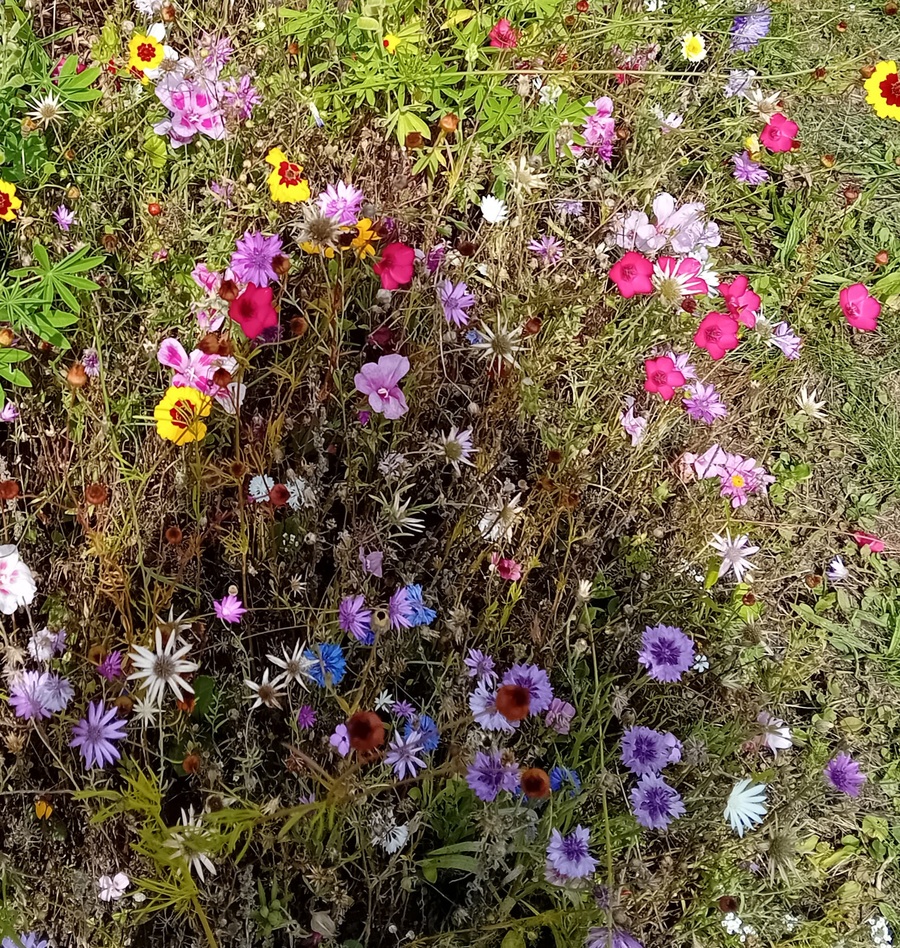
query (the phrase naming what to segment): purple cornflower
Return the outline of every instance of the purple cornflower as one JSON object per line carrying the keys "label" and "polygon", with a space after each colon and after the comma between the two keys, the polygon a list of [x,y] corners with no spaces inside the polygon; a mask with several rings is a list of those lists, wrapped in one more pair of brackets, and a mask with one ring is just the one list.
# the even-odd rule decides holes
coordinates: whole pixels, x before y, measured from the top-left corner
{"label": "purple cornflower", "polygon": [[366,645],[371,645],[374,641],[374,634],[371,629],[370,623],[371,617],[371,610],[366,609],[363,595],[344,597],[339,606],[339,626],[342,630],[350,633],[359,641]]}
{"label": "purple cornflower", "polygon": [[734,165],[733,177],[739,182],[751,185],[756,185],[764,183],[769,180],[769,174],[760,164],[754,161],[748,151],[743,151],[732,156],[732,161]]}
{"label": "purple cornflower", "polygon": [[660,772],[670,761],[670,749],[665,735],[653,729],[642,726],[632,726],[623,736],[621,747],[623,764],[633,773],[638,776]]}
{"label": "purple cornflower", "polygon": [[638,822],[643,826],[650,829],[665,829],[676,818],[685,814],[685,809],[680,794],[666,783],[658,774],[645,774],[630,795],[633,812]]}
{"label": "purple cornflower", "polygon": [[411,627],[413,616],[415,611],[407,587],[401,587],[390,597],[388,608],[391,626],[394,630]]}
{"label": "purple cornflower", "polygon": [[274,258],[282,253],[282,241],[278,235],[267,236],[259,232],[247,230],[236,242],[236,248],[231,257],[230,266],[237,281],[244,283],[253,283],[258,287],[265,287],[274,282],[279,282],[279,278],[273,267]]}
{"label": "purple cornflower", "polygon": [[553,236],[545,235],[537,239],[531,240],[528,245],[528,249],[537,255],[545,266],[553,266],[561,260],[563,255],[563,246],[561,241]]}
{"label": "purple cornflower", "polygon": [[583,201],[577,200],[559,200],[554,203],[554,209],[556,213],[562,217],[572,216],[578,218],[582,217],[584,212],[584,206]]}
{"label": "purple cornflower", "polygon": [[731,70],[729,73],[729,78],[723,90],[724,95],[727,99],[736,96],[744,96],[749,90],[756,76],[755,70]]}
{"label": "purple cornflower", "polygon": [[218,37],[214,34],[203,32],[200,38],[200,46],[202,51],[206,53],[203,64],[208,67],[217,75],[225,64],[231,59],[233,52],[233,46],[231,40],[226,37]]}
{"label": "purple cornflower", "polygon": [[99,377],[100,371],[100,365],[99,354],[95,348],[85,348],[82,353],[81,361],[86,375],[93,378]]}
{"label": "purple cornflower", "polygon": [[594,927],[589,930],[585,948],[645,948],[642,944],[625,931],[603,927]]}
{"label": "purple cornflower", "polygon": [[535,665],[525,664],[518,664],[511,667],[502,678],[502,685],[518,685],[528,689],[530,696],[529,714],[538,714],[549,708],[553,698],[553,693],[547,672]]}
{"label": "purple cornflower", "polygon": [[396,778],[415,777],[418,771],[426,767],[426,763],[419,755],[423,751],[420,732],[413,730],[403,735],[396,733],[388,746],[388,750],[385,756],[385,762],[393,767]]}
{"label": "purple cornflower", "polygon": [[469,293],[465,282],[454,283],[448,279],[441,282],[438,287],[438,298],[443,310],[444,317],[449,323],[459,327],[468,325],[469,319],[468,310],[475,302],[475,298]]}
{"label": "purple cornflower", "polygon": [[773,345],[780,349],[786,357],[788,359],[793,361],[799,358],[802,342],[801,338],[794,333],[789,325],[785,320],[773,326],[771,336],[766,340],[768,345]]}
{"label": "purple cornflower", "polygon": [[497,677],[494,659],[490,656],[484,654],[481,650],[470,648],[464,662],[469,677],[482,679],[490,683],[496,682]]}
{"label": "purple cornflower", "polygon": [[511,721],[496,708],[496,692],[491,681],[483,678],[478,681],[476,689],[469,697],[469,706],[476,723],[486,731],[502,731],[506,733],[512,733],[518,727],[520,722],[516,721]]}
{"label": "purple cornflower", "polygon": [[681,681],[682,674],[690,668],[694,660],[694,645],[692,639],[683,633],[680,628],[660,625],[654,627],[646,627],[642,639],[642,647],[637,660],[646,667],[650,677],[658,681],[671,682]]}
{"label": "purple cornflower", "polygon": [[546,714],[544,723],[546,727],[551,728],[558,733],[566,736],[570,730],[571,722],[576,712],[575,706],[561,699],[554,697]]}
{"label": "purple cornflower", "polygon": [[117,650],[109,653],[97,667],[97,672],[108,681],[112,682],[121,677],[122,673],[122,665],[123,653]]}
{"label": "purple cornflower", "polygon": [[236,596],[229,593],[221,600],[213,603],[216,616],[225,623],[236,624],[240,622],[243,615],[248,611],[243,605],[241,600]]}
{"label": "purple cornflower", "polygon": [[254,106],[258,105],[262,100],[252,82],[252,76],[244,74],[237,81],[233,78],[228,81],[223,92],[223,97],[233,115],[240,121],[245,121],[251,117]]}
{"label": "purple cornflower", "polygon": [[52,712],[61,711],[65,709],[74,696],[74,690],[69,680],[54,672],[48,672],[43,675],[42,689],[44,706]]}
{"label": "purple cornflower", "polygon": [[86,768],[103,767],[121,758],[121,752],[113,742],[125,739],[126,720],[117,720],[117,709],[114,705],[107,709],[102,701],[96,701],[89,704],[86,718],[81,719],[73,728],[73,738],[69,746],[78,747]]}
{"label": "purple cornflower", "polygon": [[665,353],[673,362],[675,370],[679,371],[683,375],[686,382],[698,379],[697,378],[695,366],[690,361],[690,353],[677,353],[673,351],[669,351]]}
{"label": "purple cornflower", "polygon": [[413,705],[406,701],[398,701],[400,702],[395,702],[391,709],[394,716],[398,717],[404,720],[412,720],[416,713]]}
{"label": "purple cornflower", "polygon": [[11,401],[7,401],[0,410],[0,421],[7,423],[10,423],[16,420],[20,414],[17,405]]}
{"label": "purple cornflower", "polygon": [[65,205],[59,205],[52,215],[53,219],[60,229],[62,231],[67,233],[76,220],[74,212],[65,207]]}
{"label": "purple cornflower", "polygon": [[835,789],[852,797],[858,797],[861,789],[867,778],[865,774],[861,772],[859,764],[851,758],[849,754],[841,752],[825,766],[823,773],[827,781]]}
{"label": "purple cornflower", "polygon": [[688,397],[684,398],[682,403],[688,415],[693,419],[710,425],[717,419],[726,417],[728,413],[726,405],[721,399],[714,385],[698,381],[687,388]]}
{"label": "purple cornflower", "polygon": [[46,675],[35,671],[22,671],[13,681],[10,687],[9,703],[14,709],[16,716],[28,720],[38,720],[51,717],[53,711],[47,704],[45,688]]}
{"label": "purple cornflower", "polygon": [[442,265],[447,249],[445,245],[441,243],[432,248],[425,256],[424,259],[426,269],[429,274],[434,274]]}
{"label": "purple cornflower", "polygon": [[299,710],[297,716],[297,721],[299,728],[306,729],[312,728],[315,724],[317,719],[317,715],[314,709],[308,705],[303,705]]}
{"label": "purple cornflower", "polygon": [[364,548],[360,546],[359,553],[359,558],[364,571],[378,578],[382,578],[383,574],[383,562],[384,552],[379,550],[368,553],[364,553]]}
{"label": "purple cornflower", "polygon": [[596,860],[589,854],[590,830],[578,824],[569,836],[563,837],[559,830],[553,829],[546,853],[547,866],[566,879],[580,879],[590,875],[596,870]]}
{"label": "purple cornflower", "polygon": [[763,4],[755,4],[746,13],[735,17],[731,27],[731,36],[730,51],[736,51],[747,52],[768,35],[771,23],[771,11]]}
{"label": "purple cornflower", "polygon": [[477,752],[475,760],[468,768],[466,778],[468,786],[481,801],[492,802],[502,790],[513,792],[517,789],[519,780],[519,768],[513,759],[505,763],[500,751],[489,754]]}
{"label": "purple cornflower", "polygon": [[330,185],[317,196],[317,203],[323,215],[335,219],[340,226],[351,226],[356,224],[361,206],[364,200],[364,193],[352,185],[339,180],[336,185]]}

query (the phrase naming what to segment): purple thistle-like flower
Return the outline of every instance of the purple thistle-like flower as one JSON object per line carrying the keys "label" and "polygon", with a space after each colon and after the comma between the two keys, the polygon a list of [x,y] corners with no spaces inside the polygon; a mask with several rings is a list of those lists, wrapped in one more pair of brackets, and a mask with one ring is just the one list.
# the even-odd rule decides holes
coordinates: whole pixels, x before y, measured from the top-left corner
{"label": "purple thistle-like flower", "polygon": [[63,205],[59,205],[52,215],[52,216],[60,230],[67,233],[76,221],[75,214]]}
{"label": "purple thistle-like flower", "polygon": [[470,648],[464,662],[469,677],[482,679],[490,683],[496,682],[497,676],[495,669],[495,663],[492,657],[484,654],[481,650]]}
{"label": "purple thistle-like flower", "polygon": [[481,801],[493,802],[502,790],[513,792],[518,788],[519,769],[514,760],[505,763],[500,752],[488,754],[477,752],[475,760],[468,768],[466,778],[468,786]]}
{"label": "purple thistle-like flower", "polygon": [[232,624],[236,624],[240,622],[243,615],[248,611],[243,605],[242,601],[236,596],[229,593],[221,600],[213,602],[214,610],[217,617],[224,622]]}
{"label": "purple thistle-like flower", "polygon": [[306,729],[312,728],[315,724],[317,719],[317,715],[314,709],[308,705],[303,705],[299,710],[297,716],[297,721],[299,728]]}
{"label": "purple thistle-like flower", "polygon": [[93,378],[99,377],[100,371],[100,365],[99,354],[95,348],[85,348],[82,353],[81,361],[86,375]]}
{"label": "purple thistle-like flower", "polygon": [[744,151],[732,155],[732,161],[734,165],[733,177],[739,182],[751,185],[756,185],[764,183],[769,180],[769,173],[758,163],[754,161],[748,151]]}
{"label": "purple thistle-like flower", "polygon": [[563,244],[559,239],[553,236],[544,235],[537,239],[531,240],[528,245],[528,249],[537,255],[545,266],[553,266],[561,260],[563,255]]}
{"label": "purple thistle-like flower", "polygon": [[684,398],[682,403],[688,415],[693,419],[711,425],[715,420],[726,417],[728,413],[727,408],[713,384],[708,384],[698,381],[687,388],[688,397]]}
{"label": "purple thistle-like flower", "polygon": [[441,243],[432,248],[425,257],[425,266],[429,274],[435,273],[440,267],[445,257],[447,248],[443,243]]}
{"label": "purple thistle-like flower", "polygon": [[407,721],[411,720],[415,717],[416,713],[414,706],[410,703],[406,701],[400,701],[394,703],[391,710],[393,715]]}
{"label": "purple thistle-like flower", "polygon": [[113,742],[124,739],[127,721],[117,719],[117,708],[113,706],[106,708],[102,700],[89,703],[87,717],[82,719],[73,727],[73,738],[69,746],[78,747],[86,768],[103,767],[121,758],[121,752]]}
{"label": "purple thistle-like flower", "polygon": [[547,866],[566,879],[580,879],[591,875],[596,869],[596,861],[589,853],[590,830],[578,824],[569,836],[563,837],[559,830],[553,829],[546,853]]}
{"label": "purple thistle-like flower", "polygon": [[244,74],[237,81],[233,78],[228,81],[223,92],[223,97],[231,111],[239,120],[244,121],[251,118],[254,107],[263,101],[256,89],[252,84],[252,76]]}
{"label": "purple thistle-like flower", "polygon": [[448,279],[441,282],[438,287],[438,298],[443,310],[444,316],[448,323],[459,327],[468,325],[469,319],[468,310],[475,302],[475,297],[469,293],[465,282],[454,283]]}
{"label": "purple thistle-like flower", "polygon": [[768,7],[762,4],[755,4],[746,14],[742,14],[735,17],[731,27],[731,36],[730,51],[736,51],[747,52],[768,35],[771,24],[771,13]]}
{"label": "purple thistle-like flower", "polygon": [[364,200],[364,193],[352,185],[339,181],[334,185],[330,185],[317,196],[317,203],[323,215],[335,219],[340,226],[351,226],[356,224],[361,207]]}
{"label": "purple thistle-like flower", "polygon": [[531,697],[529,710],[529,714],[539,714],[549,708],[553,698],[553,692],[547,672],[535,665],[525,664],[518,664],[511,667],[502,678],[502,685],[517,685],[527,688]]}
{"label": "purple thistle-like flower", "polygon": [[371,629],[370,623],[371,617],[371,610],[366,609],[363,595],[344,597],[339,606],[339,626],[342,630],[350,633],[363,644],[370,645],[374,642],[374,634]]}
{"label": "purple thistle-like flower", "polygon": [[628,933],[621,930],[604,927],[592,927],[588,933],[585,948],[643,948],[643,945]]}
{"label": "purple thistle-like flower", "polygon": [[278,282],[279,278],[273,267],[274,258],[282,253],[282,241],[278,235],[267,236],[259,232],[247,230],[236,242],[236,248],[232,255],[230,265],[236,279],[243,283],[253,283],[258,287],[265,287],[274,282]]}
{"label": "purple thistle-like flower", "polygon": [[680,680],[684,672],[690,668],[694,660],[694,645],[692,639],[683,633],[680,628],[661,625],[654,627],[646,627],[642,639],[642,647],[637,660],[647,668],[649,676],[655,680],[667,682],[676,682]]}
{"label": "purple thistle-like flower", "polygon": [[686,812],[680,794],[666,783],[658,774],[645,774],[630,795],[633,812],[638,822],[643,826],[650,829],[665,829],[673,820]]}
{"label": "purple thistle-like flower", "polygon": [[122,667],[123,653],[117,650],[109,653],[97,667],[97,672],[103,677],[110,682],[114,681],[122,676]]}
{"label": "purple thistle-like flower", "polygon": [[793,361],[799,359],[800,351],[802,344],[802,339],[793,332],[790,326],[785,320],[773,326],[771,336],[766,340],[768,345],[772,345],[780,349],[786,358]]}
{"label": "purple thistle-like flower", "polygon": [[407,587],[399,587],[390,599],[388,607],[390,622],[393,629],[407,628],[411,627],[415,609],[410,597]]}
{"label": "purple thistle-like flower", "polygon": [[861,789],[867,779],[866,773],[861,772],[860,765],[845,752],[841,752],[829,762],[824,769],[823,774],[833,788],[852,797],[858,797]]}
{"label": "purple thistle-like flower", "polygon": [[659,773],[671,760],[669,746],[665,735],[653,729],[642,726],[633,726],[623,735],[621,747],[623,764],[636,775]]}
{"label": "purple thistle-like flower", "polygon": [[47,705],[47,697],[45,689],[46,675],[35,671],[23,671],[12,682],[10,688],[9,704],[13,707],[16,716],[28,720],[38,720],[51,717],[53,710]]}
{"label": "purple thistle-like flower", "polygon": [[426,762],[419,756],[423,751],[421,734],[414,729],[404,734],[396,733],[388,746],[388,750],[385,756],[385,762],[393,767],[395,776],[400,779],[407,777],[415,777],[418,772],[426,767]]}

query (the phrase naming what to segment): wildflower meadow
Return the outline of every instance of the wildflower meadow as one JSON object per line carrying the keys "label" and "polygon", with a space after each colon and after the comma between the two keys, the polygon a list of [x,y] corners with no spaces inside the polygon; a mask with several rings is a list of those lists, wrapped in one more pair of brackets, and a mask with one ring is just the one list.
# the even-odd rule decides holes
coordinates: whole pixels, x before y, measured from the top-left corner
{"label": "wildflower meadow", "polygon": [[4,0],[0,39],[0,943],[15,948],[890,948],[900,921],[900,20],[896,0],[839,4],[794,0],[293,0],[214,4],[204,0]]}

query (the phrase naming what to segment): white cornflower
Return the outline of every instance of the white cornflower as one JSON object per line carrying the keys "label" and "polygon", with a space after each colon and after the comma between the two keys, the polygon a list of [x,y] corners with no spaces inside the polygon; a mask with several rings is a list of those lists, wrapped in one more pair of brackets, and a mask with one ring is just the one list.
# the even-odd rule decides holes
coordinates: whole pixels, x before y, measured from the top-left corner
{"label": "white cornflower", "polygon": [[21,560],[16,545],[2,545],[0,549],[0,613],[12,615],[18,607],[30,605],[36,595],[36,586],[32,572],[26,564]]}
{"label": "white cornflower", "polygon": [[148,18],[152,17],[159,13],[163,5],[163,0],[134,0],[134,5],[136,10],[143,15]]}
{"label": "white cornflower", "polygon": [[502,324],[498,319],[493,329],[482,322],[477,331],[481,339],[473,344],[473,348],[479,350],[479,354],[488,361],[491,368],[499,370],[504,362],[514,367],[519,367],[515,355],[524,348],[518,344],[523,331],[521,326],[510,328]]}
{"label": "white cornflower", "polygon": [[131,720],[142,725],[142,727],[151,726],[155,726],[161,714],[161,709],[156,705],[147,700],[139,699],[134,702]]}
{"label": "white cornflower", "polygon": [[303,654],[304,644],[297,640],[290,656],[283,645],[284,659],[267,653],[268,660],[283,670],[282,674],[273,681],[273,685],[288,682],[295,682],[305,689],[309,688],[306,679],[309,669],[317,664],[315,659],[305,658]]}
{"label": "white cornflower", "polygon": [[373,841],[378,843],[388,854],[393,854],[399,851],[406,843],[409,837],[409,831],[407,823],[387,829],[380,838]]}
{"label": "white cornflower", "polygon": [[58,97],[51,92],[30,102],[32,109],[28,114],[36,123],[42,126],[48,126],[61,123],[67,112],[62,106]]}
{"label": "white cornflower", "polygon": [[756,719],[763,729],[761,739],[762,743],[777,755],[778,751],[787,749],[792,746],[791,731],[784,721],[762,710]]}
{"label": "white cornflower", "polygon": [[497,224],[502,223],[508,219],[508,210],[506,202],[497,198],[492,195],[486,195],[481,200],[480,207],[483,219],[490,224]]}
{"label": "white cornflower", "polygon": [[826,401],[817,401],[817,391],[808,392],[806,386],[802,386],[796,400],[801,413],[805,415],[811,420],[823,420],[828,416],[820,410],[825,407]]}
{"label": "white cornflower", "polygon": [[270,671],[267,667],[263,673],[262,680],[258,683],[245,679],[244,684],[256,695],[251,711],[264,705],[269,708],[281,709],[281,699],[286,695],[282,687],[283,675],[270,682]]}
{"label": "white cornflower", "polygon": [[29,653],[34,660],[40,662],[47,662],[53,657],[56,651],[57,635],[46,627],[33,633],[29,639],[27,647]]}
{"label": "white cornflower", "polygon": [[386,710],[392,707],[395,702],[391,693],[385,689],[375,698],[375,711],[381,711]]}
{"label": "white cornflower", "polygon": [[548,82],[540,85],[539,100],[540,104],[547,105],[551,105],[556,103],[562,94],[563,90],[561,86],[556,83]]}
{"label": "white cornflower", "polygon": [[177,633],[170,633],[164,645],[161,628],[157,627],[155,634],[155,651],[136,645],[129,655],[135,670],[127,680],[143,680],[142,685],[147,693],[147,699],[151,704],[159,705],[167,686],[171,689],[177,700],[183,700],[184,693],[193,694],[193,687],[181,676],[196,671],[200,664],[185,658],[192,646],[185,643],[179,644]]}
{"label": "white cornflower", "polygon": [[830,582],[837,583],[846,580],[849,575],[849,571],[843,561],[842,557],[836,556],[831,561],[826,571],[826,575]]}
{"label": "white cornflower", "polygon": [[502,496],[484,513],[479,522],[479,530],[485,539],[496,542],[501,540],[507,543],[511,541],[517,519],[521,511],[519,504],[521,492],[506,501]]}
{"label": "white cornflower", "polygon": [[753,569],[753,565],[748,558],[759,551],[760,547],[751,545],[747,535],[739,535],[732,539],[730,532],[726,530],[725,537],[715,534],[710,544],[722,557],[722,561],[719,571],[719,578],[725,576],[729,571],[733,572],[737,581],[741,582],[746,571]]}
{"label": "white cornflower", "polygon": [[750,111],[755,113],[763,123],[768,124],[779,109],[777,104],[781,97],[781,92],[777,91],[766,97],[760,88],[753,86],[742,95],[748,101]]}
{"label": "white cornflower", "polygon": [[659,104],[654,104],[652,110],[660,125],[660,129],[663,134],[666,134],[677,129],[683,124],[684,117],[676,112],[665,113]]}
{"label": "white cornflower", "polygon": [[174,858],[186,860],[190,872],[196,873],[201,882],[205,882],[205,871],[212,875],[216,875],[216,869],[206,852],[208,848],[208,833],[199,823],[194,811],[193,804],[186,813],[182,808],[182,823],[176,832],[164,844],[172,849]]}
{"label": "white cornflower", "polygon": [[730,794],[724,812],[724,816],[736,833],[742,837],[745,831],[761,823],[767,812],[766,795],[766,785],[761,783],[753,783],[748,777],[737,783]]}
{"label": "white cornflower", "polygon": [[710,663],[708,657],[704,654],[698,654],[692,666],[693,671],[700,673],[708,671],[710,667]]}
{"label": "white cornflower", "polygon": [[388,479],[400,479],[410,464],[407,459],[402,453],[397,452],[386,452],[379,461],[377,466],[380,473]]}
{"label": "white cornflower", "polygon": [[119,900],[131,884],[128,875],[123,872],[118,872],[114,876],[104,875],[100,876],[97,881],[99,898],[106,902]]}
{"label": "white cornflower", "polygon": [[268,475],[256,475],[250,481],[248,489],[249,496],[257,503],[263,503],[268,501],[271,489],[275,486],[275,482],[273,478]]}
{"label": "white cornflower", "polygon": [[591,597],[593,589],[593,583],[591,580],[581,579],[578,583],[576,590],[576,599],[581,602],[587,602]]}
{"label": "white cornflower", "polygon": [[470,458],[477,450],[472,443],[472,434],[471,429],[465,429],[461,431],[454,424],[447,433],[440,435],[440,442],[436,449],[438,453],[454,470],[457,475],[461,473],[460,464],[475,466]]}

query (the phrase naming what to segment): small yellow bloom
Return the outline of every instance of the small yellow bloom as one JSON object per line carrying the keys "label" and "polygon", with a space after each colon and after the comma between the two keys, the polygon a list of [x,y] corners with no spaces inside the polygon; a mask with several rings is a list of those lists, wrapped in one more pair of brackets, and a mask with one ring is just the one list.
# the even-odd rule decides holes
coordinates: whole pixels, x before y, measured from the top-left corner
{"label": "small yellow bloom", "polygon": [[745,148],[753,161],[759,161],[761,156],[760,154],[761,148],[759,137],[755,134],[750,134],[743,142]]}
{"label": "small yellow bloom", "polygon": [[43,820],[49,820],[54,811],[54,806],[47,800],[42,798],[35,801],[35,813],[37,818]]}
{"label": "small yellow bloom", "polygon": [[374,256],[375,253],[374,242],[380,239],[373,226],[372,220],[368,218],[363,218],[357,222],[356,226],[358,234],[351,244],[359,258],[363,259],[367,256]]}
{"label": "small yellow bloom", "polygon": [[684,58],[691,62],[701,62],[707,55],[705,40],[703,35],[686,32],[682,38],[682,44],[681,51]]}
{"label": "small yellow bloom", "polygon": [[273,166],[273,171],[268,175],[267,180],[272,200],[281,203],[294,203],[306,201],[310,198],[310,190],[307,180],[302,177],[303,167],[288,160],[287,156],[278,148],[272,148],[266,156],[265,161]]}
{"label": "small yellow bloom", "polygon": [[22,207],[22,201],[16,197],[16,185],[1,179],[0,180],[0,220],[7,221],[11,221],[15,220],[16,216],[15,212]]}
{"label": "small yellow bloom", "polygon": [[[313,255],[318,255],[323,253],[323,250],[321,246],[309,241],[307,241],[300,244],[302,250],[307,253]],[[324,250],[324,255],[326,259],[333,259],[335,255],[335,250],[331,247],[326,247]]]}
{"label": "small yellow bloom", "polygon": [[883,61],[878,63],[873,74],[864,83],[867,101],[879,117],[894,119],[900,121],[900,73],[896,61]]}
{"label": "small yellow bloom", "polygon": [[210,414],[212,398],[193,388],[170,386],[154,411],[158,435],[164,439],[180,444],[203,440],[208,428],[202,419]]}
{"label": "small yellow bloom", "polygon": [[391,54],[395,53],[398,47],[402,42],[402,38],[394,34],[390,33],[383,38],[382,44],[386,51]]}
{"label": "small yellow bloom", "polygon": [[164,46],[155,37],[145,34],[134,34],[129,43],[129,56],[128,67],[141,72],[158,67],[165,57]]}

